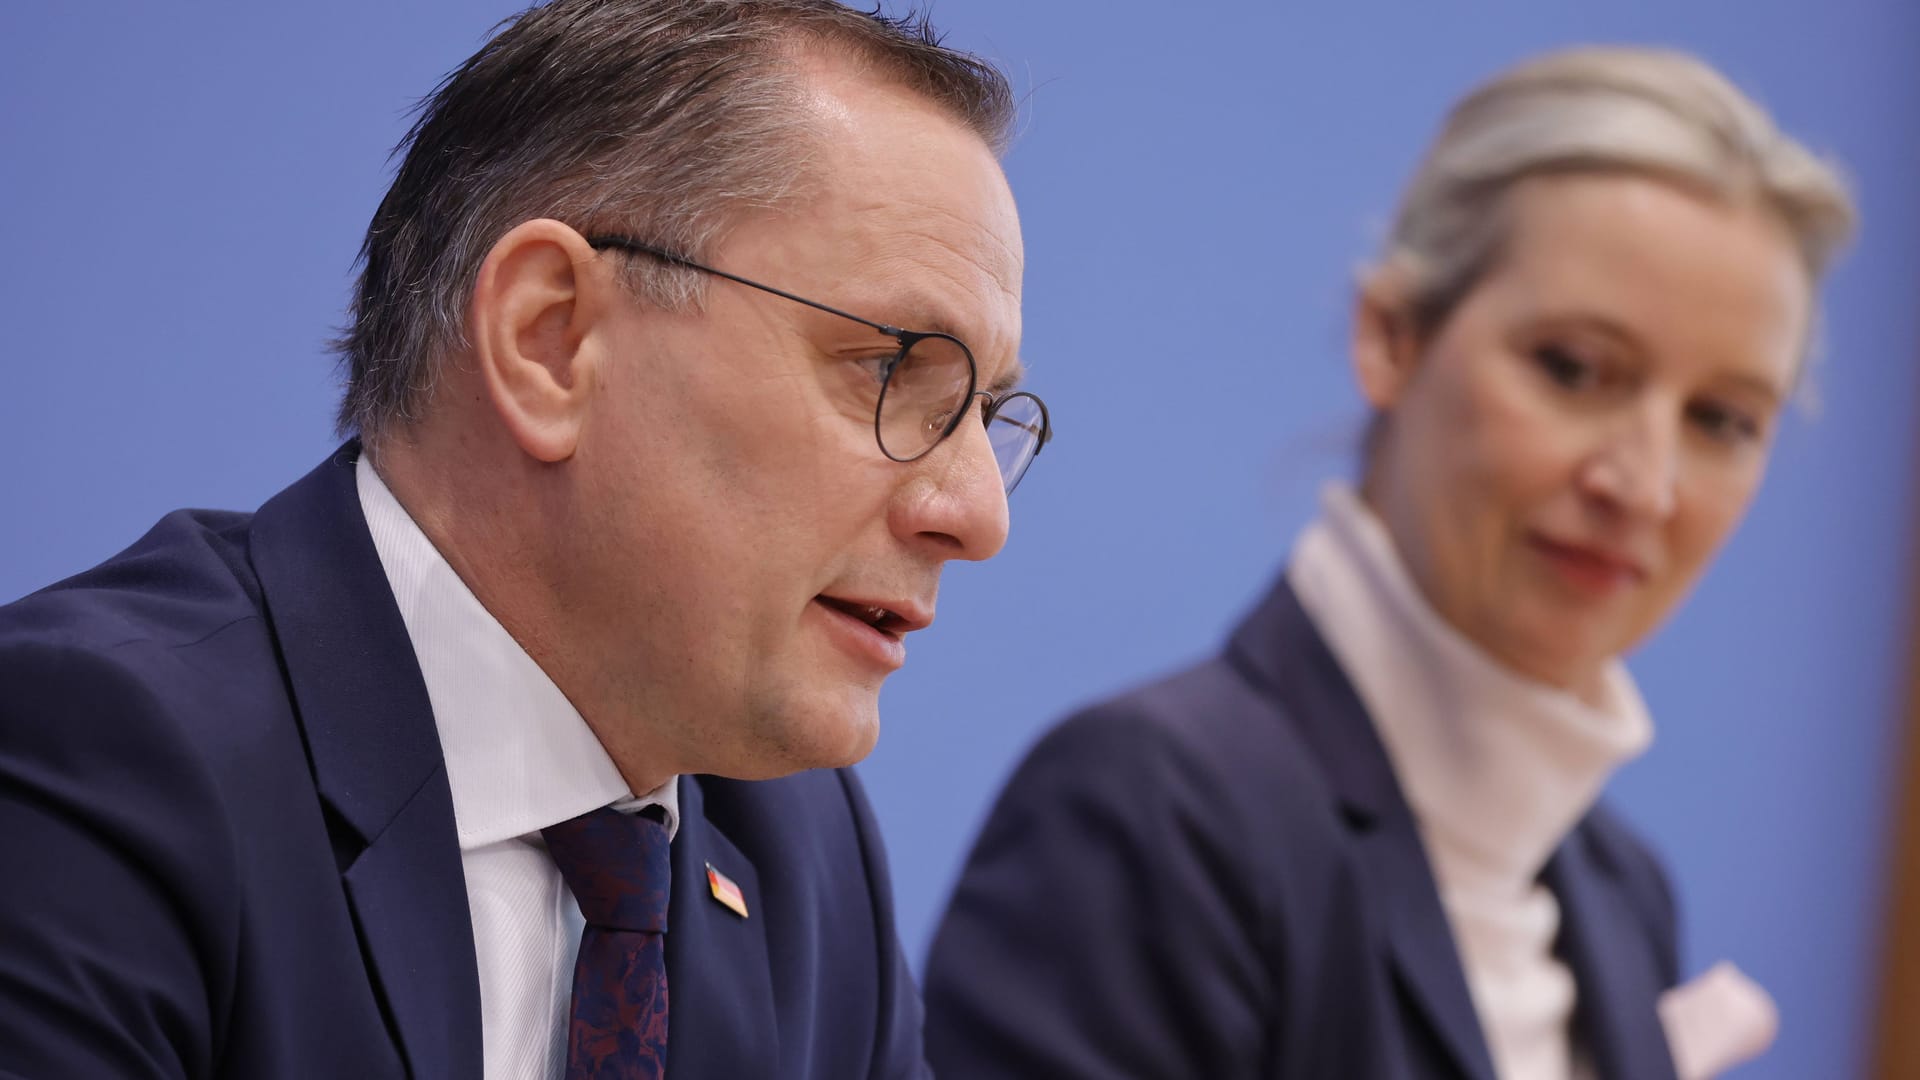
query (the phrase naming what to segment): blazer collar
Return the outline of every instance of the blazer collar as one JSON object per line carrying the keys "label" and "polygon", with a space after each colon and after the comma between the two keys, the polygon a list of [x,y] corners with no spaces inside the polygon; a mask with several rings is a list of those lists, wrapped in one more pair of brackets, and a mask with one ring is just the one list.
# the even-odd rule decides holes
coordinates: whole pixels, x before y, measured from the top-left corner
{"label": "blazer collar", "polygon": [[1547,865],[1541,878],[1558,900],[1563,918],[1557,951],[1575,974],[1578,990],[1575,1025],[1581,1043],[1592,1052],[1598,1076],[1612,1080],[1674,1080],[1675,1070],[1666,1035],[1657,1011],[1657,1001],[1666,984],[1651,950],[1634,946],[1646,938],[1645,928],[1628,902],[1629,892],[1616,880],[1620,872],[1589,830],[1582,828],[1571,834]]}
{"label": "blazer collar", "polygon": [[1394,818],[1412,819],[1385,749],[1355,689],[1283,576],[1233,633],[1227,648],[1227,659],[1267,695],[1278,700],[1315,757],[1341,810],[1355,826],[1368,829]]}
{"label": "blazer collar", "polygon": [[1379,906],[1386,950],[1398,982],[1462,1075],[1478,1080],[1494,1080],[1493,1065],[1414,818],[1402,794],[1386,752],[1355,689],[1283,578],[1230,637],[1227,660],[1280,705],[1318,762],[1351,835],[1368,891]]}
{"label": "blazer collar", "polygon": [[360,445],[351,441],[302,479],[266,503],[252,520],[251,551],[322,801],[329,810],[336,856],[376,993],[413,1077],[473,1077],[482,1071],[477,967],[449,787],[428,696],[358,502],[353,471]]}

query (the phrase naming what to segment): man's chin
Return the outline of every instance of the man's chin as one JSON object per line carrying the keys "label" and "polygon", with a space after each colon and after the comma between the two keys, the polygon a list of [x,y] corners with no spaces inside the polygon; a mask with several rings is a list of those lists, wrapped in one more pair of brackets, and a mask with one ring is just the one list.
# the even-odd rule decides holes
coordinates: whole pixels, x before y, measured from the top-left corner
{"label": "man's chin", "polygon": [[804,762],[799,768],[840,768],[853,765],[865,759],[876,746],[880,728],[877,703],[871,703],[867,708],[840,713],[834,716],[816,718],[800,740]]}
{"label": "man's chin", "polygon": [[877,742],[880,727],[877,702],[867,694],[864,701],[841,701],[831,705],[789,707],[772,716],[763,716],[739,759],[728,768],[705,770],[739,780],[766,780],[814,769],[839,768],[854,765],[869,756]]}

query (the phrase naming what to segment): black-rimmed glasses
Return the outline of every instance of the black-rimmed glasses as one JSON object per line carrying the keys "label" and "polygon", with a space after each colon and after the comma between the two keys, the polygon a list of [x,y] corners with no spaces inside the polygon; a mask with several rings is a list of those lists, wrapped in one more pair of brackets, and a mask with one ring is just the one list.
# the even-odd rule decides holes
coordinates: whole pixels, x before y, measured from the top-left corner
{"label": "black-rimmed glasses", "polygon": [[985,399],[981,412],[1006,493],[1010,494],[1052,434],[1047,408],[1038,396],[1022,390],[998,395],[977,388],[977,365],[968,347],[949,334],[911,331],[866,319],[822,303],[704,265],[652,245],[618,235],[589,236],[588,243],[596,249],[614,249],[648,255],[670,264],[699,271],[859,323],[894,339],[900,349],[880,367],[874,425],[877,443],[885,456],[897,462],[910,462],[924,456],[958,427],[975,395]]}

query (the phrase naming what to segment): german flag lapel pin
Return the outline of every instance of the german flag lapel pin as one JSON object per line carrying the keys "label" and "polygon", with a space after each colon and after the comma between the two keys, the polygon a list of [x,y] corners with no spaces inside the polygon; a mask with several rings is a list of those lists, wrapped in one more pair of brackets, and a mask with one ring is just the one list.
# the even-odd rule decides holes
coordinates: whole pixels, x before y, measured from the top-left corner
{"label": "german flag lapel pin", "polygon": [[748,909],[742,892],[737,884],[708,863],[706,867],[707,878],[711,893],[714,899],[743,919],[748,918]]}

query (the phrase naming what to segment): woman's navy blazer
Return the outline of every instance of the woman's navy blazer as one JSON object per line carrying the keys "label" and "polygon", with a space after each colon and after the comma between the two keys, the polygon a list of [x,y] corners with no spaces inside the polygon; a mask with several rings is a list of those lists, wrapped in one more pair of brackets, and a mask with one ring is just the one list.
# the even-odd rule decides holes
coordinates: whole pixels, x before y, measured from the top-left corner
{"label": "woman's navy blazer", "polygon": [[[1016,772],[986,823],[957,886],[927,963],[928,1055],[944,1080],[980,1077],[1089,1078],[1459,1078],[1495,1080],[1493,1067],[1417,827],[1372,722],[1348,678],[1283,579],[1234,633],[1222,656],[1073,716],[1046,736]],[[1642,843],[1602,807],[1579,821],[1541,874],[1563,911],[1557,950],[1578,982],[1574,1037],[1605,1080],[1670,1080],[1674,1073],[1655,1003],[1678,980],[1674,906],[1661,869]]]}

